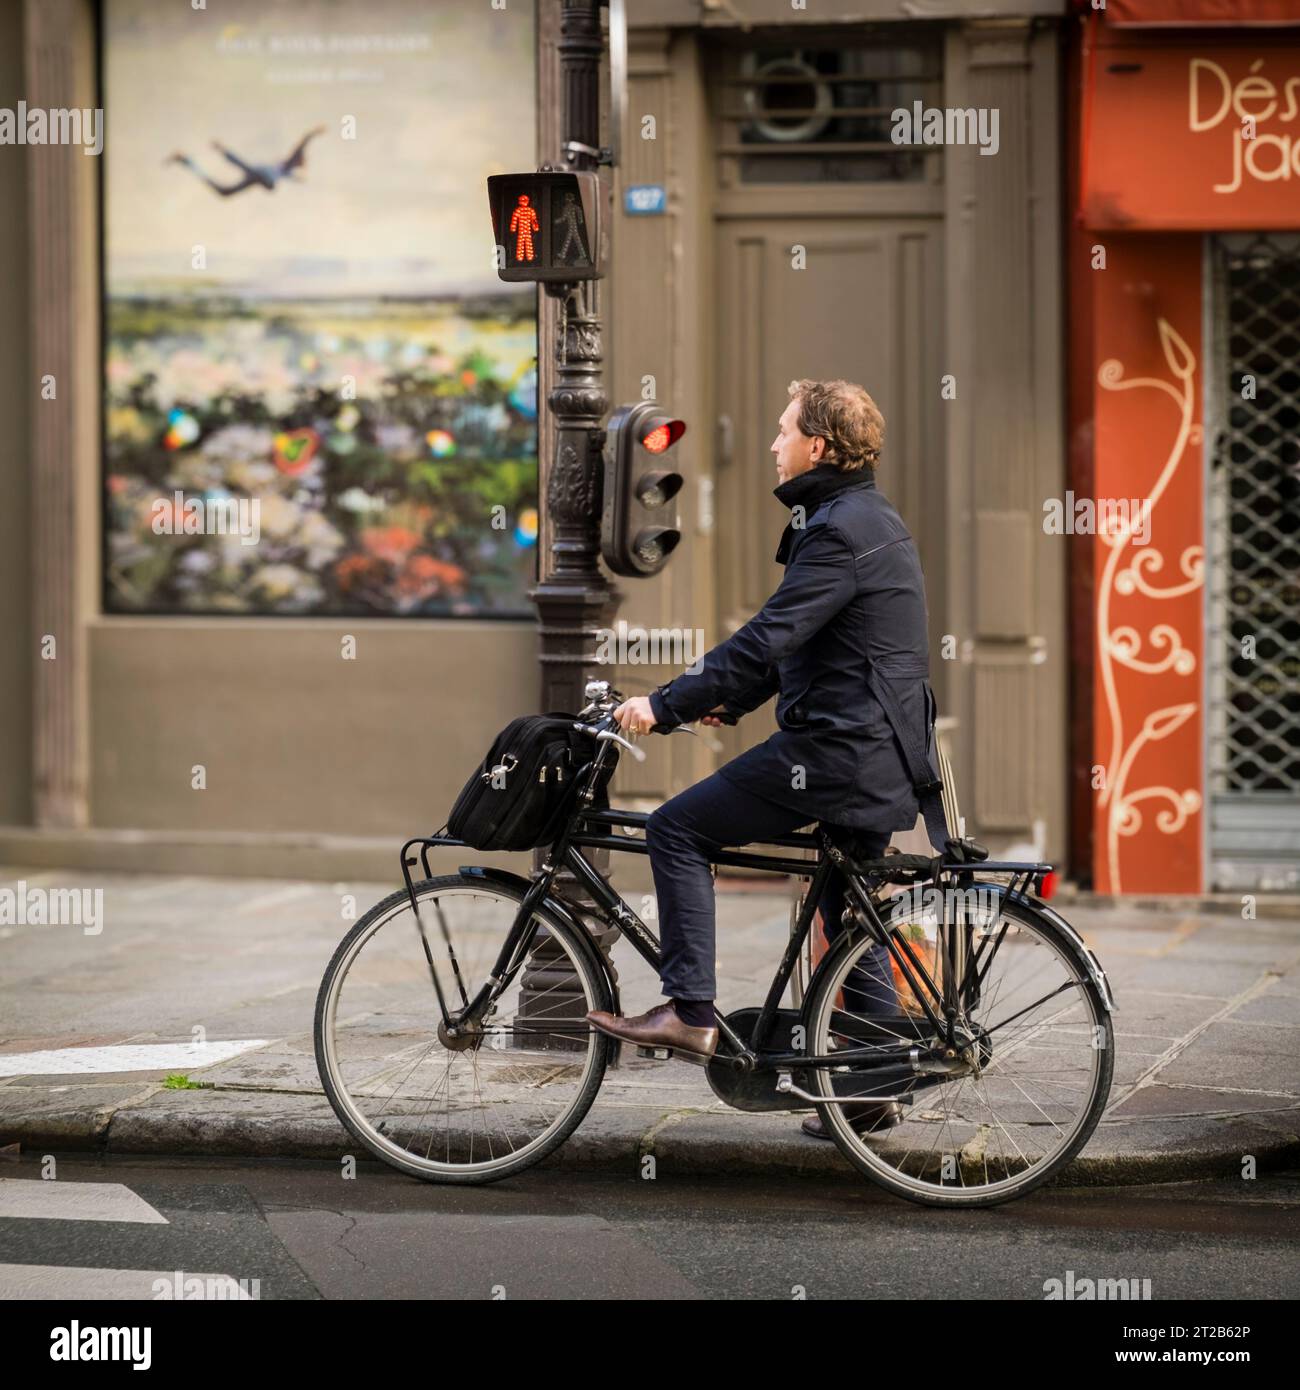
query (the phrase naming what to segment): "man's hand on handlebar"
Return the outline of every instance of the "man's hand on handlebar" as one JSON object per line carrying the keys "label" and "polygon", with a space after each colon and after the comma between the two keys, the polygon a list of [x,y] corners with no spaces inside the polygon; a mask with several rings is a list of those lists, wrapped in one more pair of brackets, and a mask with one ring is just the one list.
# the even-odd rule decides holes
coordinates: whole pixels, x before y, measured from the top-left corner
{"label": "man's hand on handlebar", "polygon": [[651,732],[657,721],[648,696],[635,696],[626,700],[613,711],[613,718],[623,732],[628,735]]}
{"label": "man's hand on handlebar", "polygon": [[[651,732],[657,729],[667,730],[671,727],[657,724],[652,704],[647,696],[634,696],[623,702],[613,712],[613,717],[621,730],[628,735]],[[700,722],[712,728],[723,724],[735,724],[737,718],[727,712],[725,705],[720,705],[701,718]]]}

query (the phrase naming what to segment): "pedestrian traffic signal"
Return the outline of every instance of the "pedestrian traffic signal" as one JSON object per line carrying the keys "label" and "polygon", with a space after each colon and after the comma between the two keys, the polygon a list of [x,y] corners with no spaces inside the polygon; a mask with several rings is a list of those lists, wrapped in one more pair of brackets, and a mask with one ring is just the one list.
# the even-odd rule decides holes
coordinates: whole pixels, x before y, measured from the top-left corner
{"label": "pedestrian traffic signal", "polygon": [[683,486],[683,474],[665,466],[665,454],[685,432],[685,423],[666,414],[656,402],[640,402],[616,408],[607,427],[602,525],[602,554],[608,567],[616,574],[632,577],[646,577],[659,572],[682,537],[674,510],[668,507]]}
{"label": "pedestrian traffic signal", "polygon": [[497,274],[504,281],[576,281],[600,278],[600,183],[595,172],[560,172],[542,171],[489,176],[487,182],[497,256]]}

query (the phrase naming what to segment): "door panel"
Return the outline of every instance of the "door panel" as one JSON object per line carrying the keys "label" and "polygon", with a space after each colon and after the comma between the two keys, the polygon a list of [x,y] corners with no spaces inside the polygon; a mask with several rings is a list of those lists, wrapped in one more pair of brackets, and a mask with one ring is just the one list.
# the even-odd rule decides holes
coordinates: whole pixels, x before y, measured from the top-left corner
{"label": "door panel", "polygon": [[[791,380],[840,378],[865,385],[885,417],[885,441],[877,479],[915,535],[932,593],[943,592],[938,506],[943,464],[940,400],[943,253],[941,220],[934,218],[794,217],[728,218],[717,223],[719,454],[717,468],[717,641],[731,634],[758,610],[780,581],[782,570],[772,557],[790,513],[771,494],[777,483],[772,444]],[[728,759],[767,736],[774,727],[775,701],[746,718],[743,729],[720,730]],[[795,268],[793,248],[803,247],[804,268]]]}

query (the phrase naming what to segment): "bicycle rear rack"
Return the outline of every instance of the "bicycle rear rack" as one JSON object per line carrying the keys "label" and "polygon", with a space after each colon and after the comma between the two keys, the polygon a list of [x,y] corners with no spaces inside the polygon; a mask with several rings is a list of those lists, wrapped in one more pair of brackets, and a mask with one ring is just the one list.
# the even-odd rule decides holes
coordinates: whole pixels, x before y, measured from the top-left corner
{"label": "bicycle rear rack", "polygon": [[[613,810],[591,810],[579,812],[577,826],[568,843],[573,847],[601,848],[646,855],[648,851],[643,835],[649,813]],[[756,868],[776,873],[807,875],[816,869],[815,861],[749,853],[738,850],[725,849],[710,858],[710,862],[729,867]],[[430,848],[466,846],[464,841],[448,834],[437,834],[412,838],[403,845],[401,855],[404,873],[417,862],[409,853],[414,845],[422,846],[419,859],[426,878],[431,876],[428,858]],[[789,835],[765,840],[757,843],[784,848],[819,848],[818,836],[811,832],[796,832]],[[618,827],[640,830],[642,837],[612,833]],[[582,830],[584,823],[595,828]]]}

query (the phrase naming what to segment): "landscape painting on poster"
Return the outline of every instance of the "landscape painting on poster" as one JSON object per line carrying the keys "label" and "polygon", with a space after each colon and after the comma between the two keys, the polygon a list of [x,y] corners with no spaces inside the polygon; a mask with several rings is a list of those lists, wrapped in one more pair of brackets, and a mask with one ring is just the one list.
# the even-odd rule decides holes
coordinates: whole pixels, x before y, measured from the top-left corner
{"label": "landscape painting on poster", "polygon": [[467,0],[277,0],[224,0],[220,7],[160,6],[150,0],[106,0],[103,8],[105,312],[105,604],[109,612],[526,616],[537,565],[536,291],[499,283],[481,204],[487,175],[534,163],[533,17],[530,5],[499,10]]}

